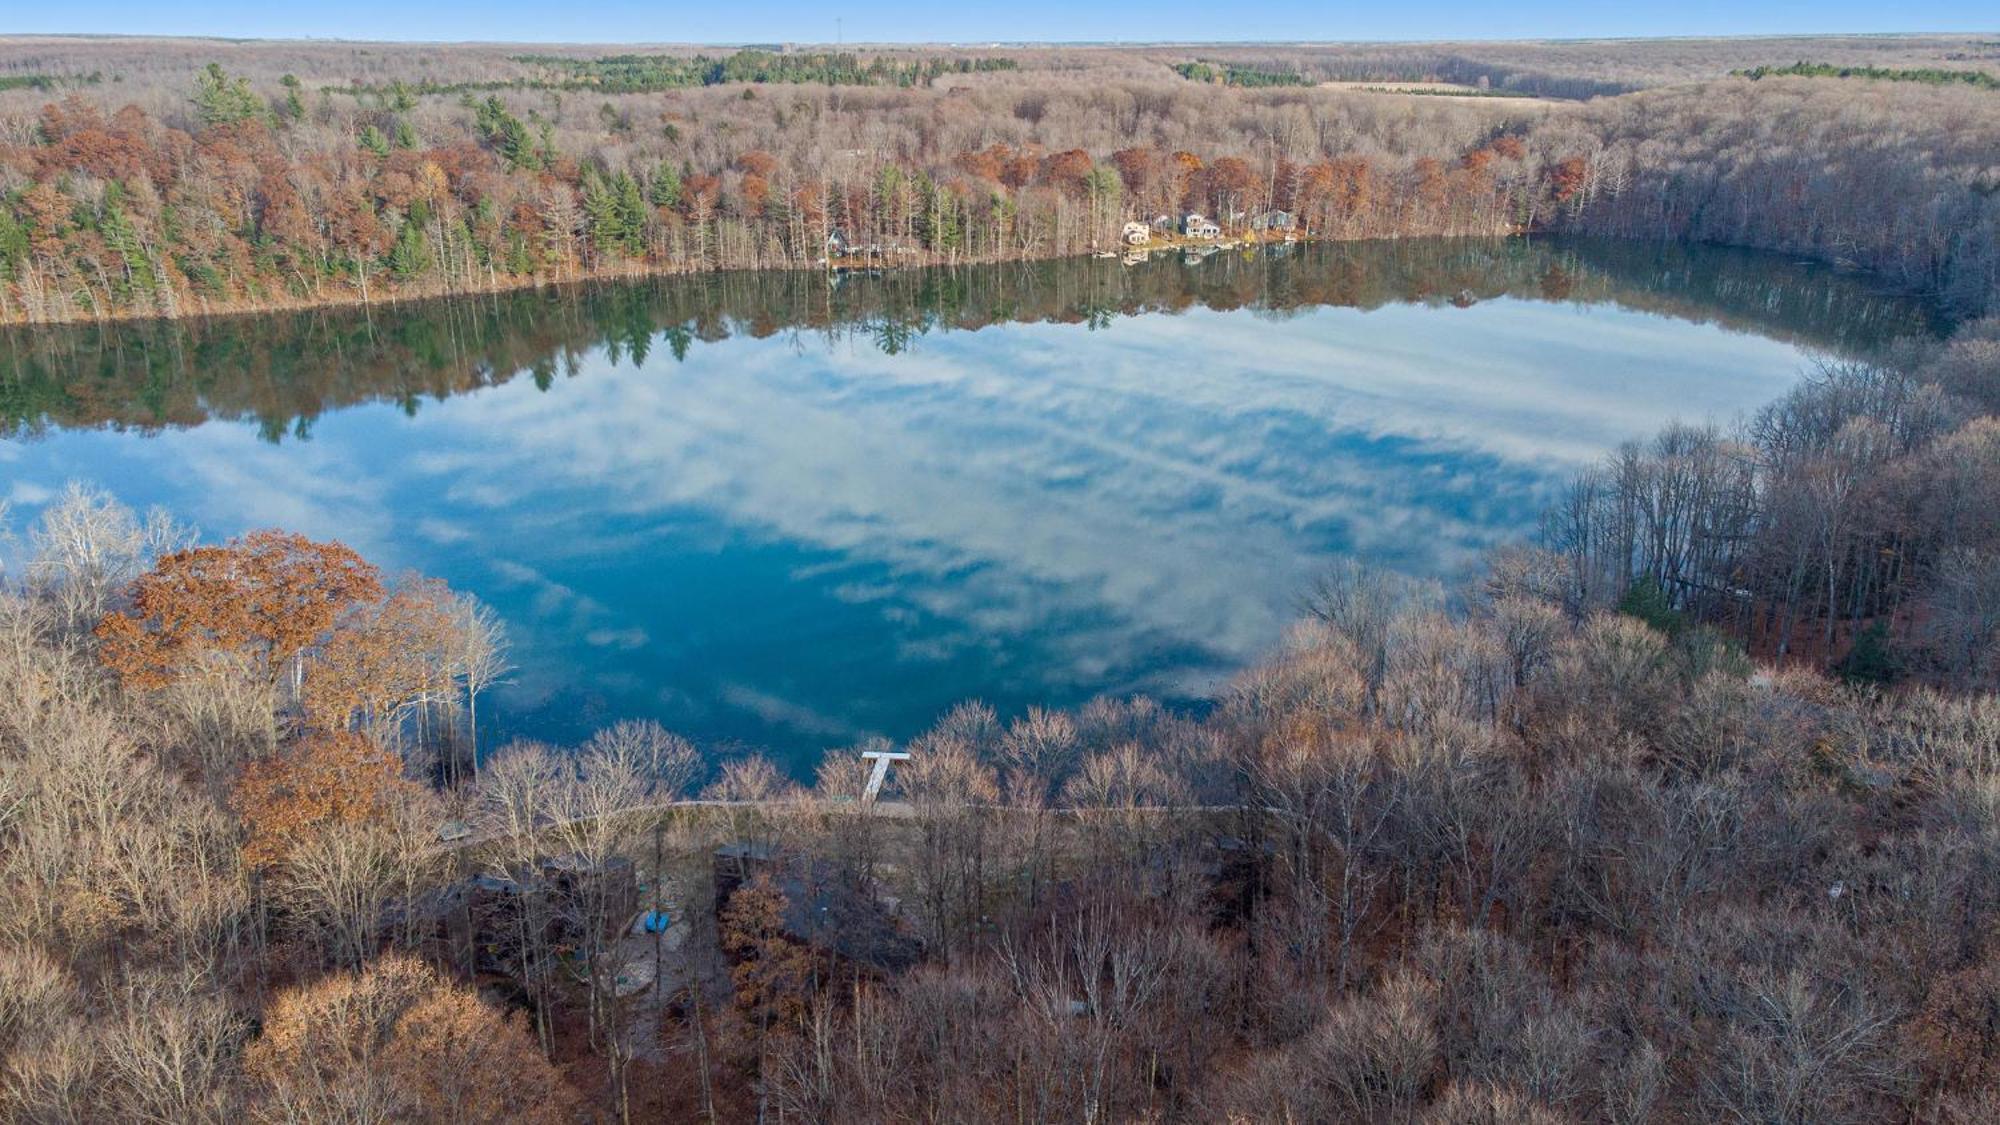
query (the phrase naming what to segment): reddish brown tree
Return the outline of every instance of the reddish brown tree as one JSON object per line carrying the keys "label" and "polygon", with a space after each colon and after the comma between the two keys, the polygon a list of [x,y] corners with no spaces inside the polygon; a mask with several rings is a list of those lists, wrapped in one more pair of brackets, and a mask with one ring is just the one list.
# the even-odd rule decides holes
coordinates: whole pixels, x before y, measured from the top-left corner
{"label": "reddish brown tree", "polygon": [[378,570],[344,545],[277,531],[260,531],[218,547],[196,547],[166,556],[133,584],[130,610],[109,615],[97,626],[101,660],[134,686],[151,687],[170,682],[212,653],[242,659],[267,682],[276,683],[288,670],[296,672],[304,652],[322,642],[344,612],[383,595]]}
{"label": "reddish brown tree", "polygon": [[1152,185],[1159,171],[1159,157],[1157,152],[1148,146],[1139,146],[1119,150],[1112,154],[1111,161],[1116,168],[1128,193],[1141,198]]}
{"label": "reddish brown tree", "polygon": [[320,732],[279,754],[250,764],[237,782],[232,801],[245,829],[244,857],[252,867],[267,868],[280,864],[299,839],[330,825],[384,823],[399,792],[415,788],[401,777],[400,761],[364,736],[347,732]]}
{"label": "reddish brown tree", "polygon": [[552,1122],[574,1120],[575,1095],[534,1045],[519,1016],[504,1015],[467,989],[452,985],[423,963],[401,956],[385,959],[356,974],[337,975],[281,994],[266,1010],[261,1037],[245,1052],[245,1068],[253,1084],[256,1115],[269,1120],[480,1123],[493,1121]]}

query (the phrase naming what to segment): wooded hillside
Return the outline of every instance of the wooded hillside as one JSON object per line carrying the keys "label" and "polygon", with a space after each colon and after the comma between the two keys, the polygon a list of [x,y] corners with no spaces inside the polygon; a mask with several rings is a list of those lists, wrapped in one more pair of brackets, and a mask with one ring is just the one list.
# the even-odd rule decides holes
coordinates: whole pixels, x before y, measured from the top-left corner
{"label": "wooded hillside", "polygon": [[[1312,85],[1319,75],[1474,79],[1516,93],[1548,92],[1404,51],[1372,55],[1313,49],[1269,56],[1160,49],[776,54],[394,47],[24,40],[0,44],[0,67],[19,73],[19,88],[0,91],[0,320],[44,321],[366,301],[656,270],[908,264],[1055,256],[1118,246],[1124,222],[1198,211],[1243,238],[1272,210],[1288,212],[1306,237],[1339,239],[1553,230],[1709,240],[1792,251],[1872,269],[1969,315],[1991,308],[2000,282],[1997,95],[1989,88],[1831,76],[1728,78],[1727,70],[1790,64],[1798,41],[1724,41],[1702,81],[1577,102],[1544,97],[1424,96]],[[1653,52],[1521,46],[1516,55],[1576,76],[1629,68],[1632,89],[1691,71]],[[1860,54],[1869,63],[1987,68],[1992,51],[1978,40],[1890,40]],[[1829,40],[1820,57],[1856,58],[1855,42]]]}
{"label": "wooded hillside", "polygon": [[[1004,715],[969,701],[908,742],[831,746],[809,779],[739,746],[713,753],[645,720],[615,722],[576,746],[495,742],[481,700],[512,672],[502,623],[465,593],[277,528],[218,543],[79,484],[0,536],[0,1120],[64,1122],[1069,1121],[1489,1123],[1728,1121],[1823,1125],[2000,1120],[2000,315],[2000,115],[1986,86],[1839,73],[1852,67],[1989,71],[1993,44],[1961,38],[1818,41],[1798,74],[1727,78],[1708,68],[1793,67],[1799,42],[1703,44],[1087,50],[792,58],[469,48],[13,40],[0,73],[0,320],[43,321],[360,301],[654,270],[812,266],[823,254],[888,265],[1087,250],[1133,215],[1201,208],[1233,228],[1276,206],[1323,239],[1543,230],[1747,243],[1868,269],[1967,318],[1947,335],[1868,341],[1736,427],[1673,426],[1580,476],[1542,525],[1459,589],[1341,566],[1310,592],[1288,641],[1193,714],[1134,697]],[[1017,291],[963,270],[871,276],[842,292],[805,275],[729,275],[703,295],[631,285],[460,304],[436,334],[395,319],[305,315],[256,335],[219,323],[33,329],[0,374],[0,427],[163,425],[256,416],[268,436],[301,431],[329,404],[447,394],[553,370],[563,345],[682,350],[736,331],[877,329],[886,349],[918,330],[1273,298],[1270,306],[1625,290],[1581,252],[1492,240],[1423,244],[1377,275],[1321,268],[1304,284],[1081,260]],[[1865,288],[1771,284],[1753,267],[1686,276],[1666,252],[1631,299],[1708,317],[1748,292],[1749,323],[1845,344],[1908,324]],[[1332,80],[1450,82],[1591,100],[1325,89]],[[269,379],[294,356],[340,351],[313,380]],[[905,754],[877,801],[867,779],[882,754]],[[1235,270],[1284,270],[1276,254],[1238,258]]]}
{"label": "wooded hillside", "polygon": [[[503,632],[478,604],[425,580],[389,581],[351,550],[273,531],[208,546],[81,488],[44,510],[0,601],[0,1114],[25,1120],[534,1120],[1650,1122],[1722,1117],[1792,1122],[1987,1121],[1994,1111],[2000,884],[1992,519],[1994,330],[1989,323],[1880,367],[1846,369],[1805,385],[1736,440],[1676,430],[1582,483],[1547,544],[1505,551],[1463,591],[1347,568],[1328,575],[1287,644],[1195,718],[1137,698],[1007,716],[967,703],[911,742],[882,804],[860,800],[874,744],[831,748],[808,783],[746,754],[711,759],[654,723],[620,722],[575,748],[514,743],[475,757],[479,695],[508,669]],[[1717,558],[1727,550],[1797,568],[1746,568],[1753,606],[1797,637],[1929,605],[1832,667],[1754,659],[1732,598],[1711,596]]]}

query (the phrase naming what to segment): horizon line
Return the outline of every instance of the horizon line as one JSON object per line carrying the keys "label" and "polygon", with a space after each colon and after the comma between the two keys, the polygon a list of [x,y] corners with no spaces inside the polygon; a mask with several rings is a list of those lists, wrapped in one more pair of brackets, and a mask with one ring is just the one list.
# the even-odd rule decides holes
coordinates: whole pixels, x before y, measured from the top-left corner
{"label": "horizon line", "polygon": [[1934,37],[1969,37],[2000,34],[2000,29],[1961,28],[1854,31],[1823,31],[1495,37],[1397,37],[1348,39],[1280,38],[1011,40],[999,39],[927,39],[830,42],[812,40],[500,39],[440,39],[326,35],[273,36],[191,32],[124,32],[52,31],[0,32],[0,44],[29,40],[97,40],[214,42],[232,44],[324,44],[471,47],[543,46],[774,49],[781,51],[828,48],[837,50],[941,48],[1030,49],[1081,48],[1142,49],[1213,47],[1310,47],[1437,44],[1444,45],[1700,42],[1811,39],[1876,39]]}

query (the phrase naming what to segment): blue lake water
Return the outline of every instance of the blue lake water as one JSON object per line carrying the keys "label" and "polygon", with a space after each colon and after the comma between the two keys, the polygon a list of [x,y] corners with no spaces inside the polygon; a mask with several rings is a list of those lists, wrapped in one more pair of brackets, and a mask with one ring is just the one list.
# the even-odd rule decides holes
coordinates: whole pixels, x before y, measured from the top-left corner
{"label": "blue lake water", "polygon": [[99,482],[133,505],[162,505],[217,539],[267,525],[345,541],[387,568],[436,575],[494,605],[510,628],[518,671],[491,699],[489,734],[573,741],[612,719],[650,716],[708,745],[763,746],[801,767],[822,747],[916,733],[957,700],[982,698],[1006,713],[1114,692],[1201,700],[1278,640],[1312,577],[1343,555],[1418,574],[1462,574],[1489,545],[1525,536],[1571,473],[1671,419],[1728,421],[1781,395],[1816,354],[1852,354],[1925,324],[1923,311],[1843,275],[1744,253],[1571,244],[1448,242],[1336,247],[1136,264],[1090,261],[867,277],[729,276],[210,324],[12,332],[0,359],[0,493],[22,523],[69,478]]}

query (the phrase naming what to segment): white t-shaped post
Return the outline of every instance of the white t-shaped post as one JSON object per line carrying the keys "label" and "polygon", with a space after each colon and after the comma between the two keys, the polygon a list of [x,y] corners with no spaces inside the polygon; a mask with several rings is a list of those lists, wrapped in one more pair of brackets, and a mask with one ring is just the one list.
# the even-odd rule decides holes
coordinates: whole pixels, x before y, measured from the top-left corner
{"label": "white t-shaped post", "polygon": [[910,759],[911,755],[907,752],[870,750],[861,752],[860,758],[873,761],[873,766],[866,784],[862,797],[863,803],[872,803],[877,797],[886,779],[891,762]]}

